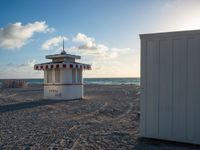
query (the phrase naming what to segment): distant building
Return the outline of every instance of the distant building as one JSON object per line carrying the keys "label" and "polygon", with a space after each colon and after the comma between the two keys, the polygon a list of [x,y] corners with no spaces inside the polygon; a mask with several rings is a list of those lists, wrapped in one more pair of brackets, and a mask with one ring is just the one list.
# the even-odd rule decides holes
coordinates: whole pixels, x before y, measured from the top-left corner
{"label": "distant building", "polygon": [[74,60],[82,58],[79,56],[68,54],[64,51],[64,45],[61,54],[49,55],[46,56],[46,59],[52,59],[52,61],[50,62],[40,64],[36,64],[34,67],[35,70],[43,70],[44,72],[44,98],[47,99],[56,99],[69,100],[74,99],[83,98],[83,83],[82,74],[83,70],[89,70],[91,69],[91,65],[86,64],[78,63]]}

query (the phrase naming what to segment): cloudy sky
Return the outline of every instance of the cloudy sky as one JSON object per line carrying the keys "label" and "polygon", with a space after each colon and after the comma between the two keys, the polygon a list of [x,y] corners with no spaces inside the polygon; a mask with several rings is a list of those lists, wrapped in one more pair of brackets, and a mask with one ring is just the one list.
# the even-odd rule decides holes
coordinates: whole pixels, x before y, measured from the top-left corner
{"label": "cloudy sky", "polygon": [[47,1],[37,0],[0,0],[0,78],[41,78],[43,74],[41,71],[33,71],[34,64],[46,62],[45,55],[60,53],[62,45],[62,39],[65,39],[65,47],[67,52],[73,54],[82,55],[81,61],[92,65],[92,71],[85,71],[85,77],[140,77],[140,45],[139,34],[143,33],[162,32],[181,30],[187,30],[200,29],[200,0],[70,0],[51,0]]}

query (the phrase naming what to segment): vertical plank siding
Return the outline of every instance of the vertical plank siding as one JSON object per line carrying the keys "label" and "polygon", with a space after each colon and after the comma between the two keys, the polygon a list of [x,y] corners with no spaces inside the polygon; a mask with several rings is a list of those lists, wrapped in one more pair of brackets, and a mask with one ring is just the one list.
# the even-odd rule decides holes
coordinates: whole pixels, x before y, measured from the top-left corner
{"label": "vertical plank siding", "polygon": [[200,30],[197,35],[194,31],[190,32],[180,33],[172,33],[148,35],[141,36],[141,94],[140,101],[141,99],[140,107],[141,111],[140,126],[141,137],[145,137],[161,139],[199,144],[200,144]]}
{"label": "vertical plank siding", "polygon": [[158,88],[158,84],[159,80],[156,80],[159,78],[158,74],[159,76],[158,70],[159,72],[158,64],[159,66],[159,45],[158,41],[147,41],[147,82],[147,90],[146,109],[146,124],[148,124],[146,127],[146,135],[150,137],[153,136],[157,136],[158,134],[158,94],[159,96]]}
{"label": "vertical plank siding", "polygon": [[172,51],[171,40],[161,40],[160,43],[160,73],[160,93],[159,102],[160,100],[159,107],[159,136],[163,137],[163,138],[172,136],[171,135],[172,121]]}

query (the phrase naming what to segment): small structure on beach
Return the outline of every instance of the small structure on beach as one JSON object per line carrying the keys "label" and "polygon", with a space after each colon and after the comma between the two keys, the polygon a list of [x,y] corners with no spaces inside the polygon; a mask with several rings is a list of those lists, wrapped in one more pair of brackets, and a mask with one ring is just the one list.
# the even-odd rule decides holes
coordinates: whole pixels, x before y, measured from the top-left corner
{"label": "small structure on beach", "polygon": [[48,55],[47,54],[46,59],[52,59],[52,61],[50,62],[40,64],[36,64],[34,67],[35,70],[43,70],[44,72],[44,98],[47,99],[54,99],[69,100],[74,99],[83,98],[83,83],[82,74],[83,70],[89,70],[91,69],[91,65],[76,62],[76,59],[81,59],[81,57],[76,55],[67,54],[64,49],[64,40],[63,42],[63,49],[61,53],[59,54],[52,55]]}
{"label": "small structure on beach", "polygon": [[4,79],[0,85],[0,87],[7,88],[22,88],[26,86],[26,84],[25,80],[21,79],[5,79],[5,81]]}
{"label": "small structure on beach", "polygon": [[162,33],[146,34],[140,35],[141,41],[141,96],[140,103],[141,109],[140,127],[141,137],[146,137],[191,143],[200,144],[200,30],[195,30],[193,31],[186,31]]}

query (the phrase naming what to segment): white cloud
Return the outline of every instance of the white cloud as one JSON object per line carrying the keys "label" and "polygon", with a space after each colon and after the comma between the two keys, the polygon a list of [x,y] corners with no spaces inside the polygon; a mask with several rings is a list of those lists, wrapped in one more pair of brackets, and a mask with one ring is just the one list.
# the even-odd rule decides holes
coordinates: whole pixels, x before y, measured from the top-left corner
{"label": "white cloud", "polygon": [[[73,39],[73,41],[78,43],[81,44],[76,47],[73,47],[69,50],[74,50],[79,52],[81,55],[92,56],[96,59],[95,60],[99,59],[104,60],[114,59],[118,57],[119,54],[124,53],[131,50],[129,49],[131,48],[125,48],[121,49],[117,48],[110,48],[107,46],[103,44],[97,44],[94,38],[89,37],[86,35],[82,33],[78,33]],[[80,50],[82,51],[79,51]]]}
{"label": "white cloud", "polygon": [[29,23],[23,26],[21,22],[17,22],[13,24],[9,24],[4,28],[0,28],[0,47],[2,47],[8,49],[15,49],[20,48],[25,45],[30,38],[35,34],[33,33],[38,33],[42,32],[43,33],[47,32],[51,32],[55,29],[52,28],[49,28],[45,21],[37,21],[33,23]]}
{"label": "white cloud", "polygon": [[95,44],[95,39],[87,36],[86,35],[82,33],[79,33],[76,35],[77,36],[72,39],[74,40],[72,41],[81,43],[83,44],[79,46],[78,49],[89,49],[94,50],[92,49],[97,49],[96,42]]}
{"label": "white cloud", "polygon": [[34,65],[36,62],[36,60],[34,59],[30,60],[29,60],[21,64],[16,64],[10,63],[4,64],[0,64],[0,77],[3,78],[41,78],[43,74],[43,72],[41,71],[34,70]]}
{"label": "white cloud", "polygon": [[91,55],[100,57],[104,57],[106,56],[109,49],[106,45],[100,44],[96,44],[95,39],[91,37],[89,37],[86,35],[82,33],[78,33],[73,39],[73,41],[80,44],[76,47],[72,47],[71,50],[82,50],[79,52],[83,55]]}
{"label": "white cloud", "polygon": [[34,67],[35,63],[36,65],[36,60],[34,59],[32,60],[30,60],[22,64],[16,65],[19,67]]}
{"label": "white cloud", "polygon": [[58,46],[63,40],[64,38],[64,40],[68,40],[68,38],[64,36],[58,36],[53,38],[52,38],[46,41],[42,44],[42,49],[47,50],[53,49],[53,48]]}
{"label": "white cloud", "polygon": [[137,71],[137,67],[135,73],[132,67],[135,66],[133,62],[134,62],[134,51],[129,48],[111,48],[106,45],[97,43],[94,38],[89,37],[86,35],[82,33],[78,33],[73,40],[75,42],[79,44],[75,47],[73,47],[69,48],[70,52],[71,53],[78,54],[84,56],[88,59],[84,60],[87,64],[87,62],[91,64],[92,64],[92,70],[88,72],[84,72],[87,77],[103,77],[112,76],[116,77],[125,76],[138,76]]}

